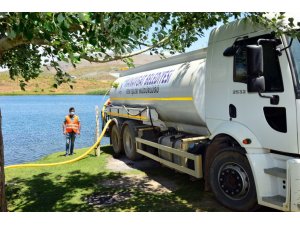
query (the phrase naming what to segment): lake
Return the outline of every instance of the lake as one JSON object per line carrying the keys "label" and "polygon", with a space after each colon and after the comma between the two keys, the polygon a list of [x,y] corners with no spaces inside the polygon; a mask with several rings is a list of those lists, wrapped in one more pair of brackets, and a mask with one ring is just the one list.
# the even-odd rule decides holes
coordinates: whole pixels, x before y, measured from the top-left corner
{"label": "lake", "polygon": [[[62,132],[62,124],[65,117],[68,113],[69,108],[73,106],[81,121],[81,135],[75,139],[75,148],[89,147],[94,143],[95,135],[95,106],[98,105],[101,109],[108,96],[95,95],[61,95],[56,96],[47,95],[43,96],[0,96],[0,106],[2,113],[2,127],[4,143],[4,147],[5,165],[17,164],[34,161],[52,153],[60,151],[65,154],[65,137]],[[109,144],[109,138],[105,137],[100,144]]]}

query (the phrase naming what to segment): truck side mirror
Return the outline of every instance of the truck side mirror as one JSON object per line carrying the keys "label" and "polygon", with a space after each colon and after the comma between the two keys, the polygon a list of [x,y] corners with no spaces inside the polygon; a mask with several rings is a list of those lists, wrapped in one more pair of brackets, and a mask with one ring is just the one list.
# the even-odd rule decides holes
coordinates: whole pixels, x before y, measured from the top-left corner
{"label": "truck side mirror", "polygon": [[263,75],[263,49],[261,45],[248,45],[246,46],[247,60],[247,74],[249,78],[248,79],[248,92],[256,92],[260,93],[265,91],[265,78],[261,75]]}
{"label": "truck side mirror", "polygon": [[247,47],[246,45],[247,59],[247,64],[248,84],[247,86],[248,92],[258,92],[258,93],[261,98],[265,98],[270,99],[270,104],[274,105],[278,105],[279,103],[279,95],[267,96],[260,94],[265,91],[265,78],[263,75],[263,49],[261,45],[248,45]]}
{"label": "truck side mirror", "polygon": [[247,74],[250,78],[254,77],[258,77],[262,75],[263,73],[263,49],[261,45],[248,45],[246,46],[247,58]]}
{"label": "truck side mirror", "polygon": [[264,76],[259,76],[261,77],[255,77],[249,78],[248,85],[248,92],[256,92],[260,93],[265,91],[265,80]]}

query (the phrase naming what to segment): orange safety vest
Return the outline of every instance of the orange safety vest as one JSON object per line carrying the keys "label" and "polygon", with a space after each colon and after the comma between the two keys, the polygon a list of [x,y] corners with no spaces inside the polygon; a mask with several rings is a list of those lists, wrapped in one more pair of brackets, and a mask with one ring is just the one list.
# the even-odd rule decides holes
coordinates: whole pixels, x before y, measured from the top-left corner
{"label": "orange safety vest", "polygon": [[65,117],[66,121],[66,132],[70,133],[74,131],[76,133],[78,133],[79,123],[78,116],[75,116],[74,114],[74,118],[72,121],[71,119],[69,115]]}

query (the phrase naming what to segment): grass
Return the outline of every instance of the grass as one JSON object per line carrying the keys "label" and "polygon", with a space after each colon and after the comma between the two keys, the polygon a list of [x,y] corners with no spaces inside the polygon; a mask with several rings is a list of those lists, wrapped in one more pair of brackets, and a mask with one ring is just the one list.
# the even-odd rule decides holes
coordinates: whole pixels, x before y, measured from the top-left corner
{"label": "grass", "polygon": [[[205,195],[211,198],[211,194],[207,193],[203,196],[203,185],[202,181],[190,182],[188,176],[177,173],[169,169],[161,167],[143,171],[135,170],[124,173],[115,172],[111,171],[106,168],[107,160],[112,155],[112,150],[110,146],[101,148],[104,152],[100,157],[96,157],[92,154],[85,158],[75,163],[53,167],[10,169],[5,170],[7,187],[6,188],[9,211],[21,211],[32,212],[41,211],[45,212],[50,211],[148,211],[215,211],[209,205],[205,206],[201,205],[201,200]],[[155,179],[159,177],[171,177],[181,186],[177,191],[165,193],[147,192],[140,188],[143,184],[137,184],[132,176],[127,175],[140,175],[142,178],[145,174]],[[120,202],[102,207],[98,207],[88,204],[87,200],[89,197],[103,195],[114,195],[120,193],[130,193],[130,198]],[[35,163],[45,163],[62,161],[66,160],[62,152],[47,156]],[[129,185],[125,187],[121,186],[108,187],[103,184],[109,180],[121,180]],[[77,154],[71,157],[76,157],[86,151],[86,149],[76,150]]]}
{"label": "grass", "polygon": [[[12,169],[6,169],[6,188],[9,211],[25,211],[29,212],[44,211],[133,211],[227,211],[215,202],[211,193],[207,193],[203,191],[204,187],[202,180],[190,181],[189,176],[174,172],[174,171],[164,167],[153,168],[142,170],[130,170],[130,172],[114,172],[106,168],[107,160],[111,157],[112,151],[110,146],[100,148],[104,151],[99,158],[91,154],[76,163],[51,167]],[[170,179],[176,182],[177,190],[163,193],[154,191],[144,191],[147,186],[147,182],[141,183],[136,183],[136,179],[129,176],[138,175],[144,179],[145,175],[153,180]],[[123,194],[121,193],[130,194],[129,198],[106,206],[99,207],[88,204],[87,199],[97,196]],[[45,163],[62,161],[66,160],[62,152],[47,156],[35,163]],[[107,187],[104,182],[121,180],[121,184],[127,184],[127,186],[118,185],[111,187]],[[76,157],[83,153],[86,149],[76,150]]]}
{"label": "grass", "polygon": [[103,89],[105,90],[101,90],[89,91],[85,93],[88,95],[103,95],[107,94],[107,92],[111,89]]}
{"label": "grass", "polygon": [[[97,189],[97,180],[102,177],[109,176],[109,172],[105,170],[105,164],[106,156],[104,155],[99,158],[89,154],[88,158],[81,160],[76,163],[53,167],[30,168],[18,169],[6,169],[7,193],[9,211],[92,211],[92,209],[87,206],[81,198],[81,196],[92,192]],[[68,158],[64,157],[62,152],[50,155],[36,162],[37,163],[45,163],[62,161],[76,157],[86,151],[86,149],[76,150],[77,154]]]}
{"label": "grass", "polygon": [[57,88],[53,88],[52,86],[54,82],[53,74],[42,74],[37,78],[29,81],[25,91],[21,91],[18,80],[11,80],[7,72],[2,72],[0,75],[0,95],[4,96],[11,95],[74,95],[80,94],[101,95],[106,93],[111,87],[111,85],[115,78],[108,75],[102,75],[97,78],[90,78],[80,77],[75,80],[75,83],[70,83],[74,86],[72,90],[68,84],[62,84]]}

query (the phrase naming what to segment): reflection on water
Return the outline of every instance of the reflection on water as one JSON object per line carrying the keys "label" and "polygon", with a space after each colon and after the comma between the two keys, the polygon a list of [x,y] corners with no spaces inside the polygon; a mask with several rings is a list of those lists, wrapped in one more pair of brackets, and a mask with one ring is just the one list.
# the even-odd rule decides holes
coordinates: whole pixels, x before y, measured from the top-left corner
{"label": "reflection on water", "polygon": [[[5,165],[28,162],[36,160],[44,156],[54,152],[60,151],[64,152],[65,144],[65,138],[62,132],[62,124],[65,116],[68,112],[69,107],[75,107],[76,113],[80,118],[82,127],[81,132],[81,136],[76,139],[75,148],[81,148],[90,146],[94,143],[95,127],[95,106],[98,105],[101,109],[107,97],[104,100],[103,96],[79,95],[73,95],[69,96],[0,96],[0,105],[2,113],[2,127],[4,142]],[[108,144],[110,139],[104,138],[101,143]]]}

